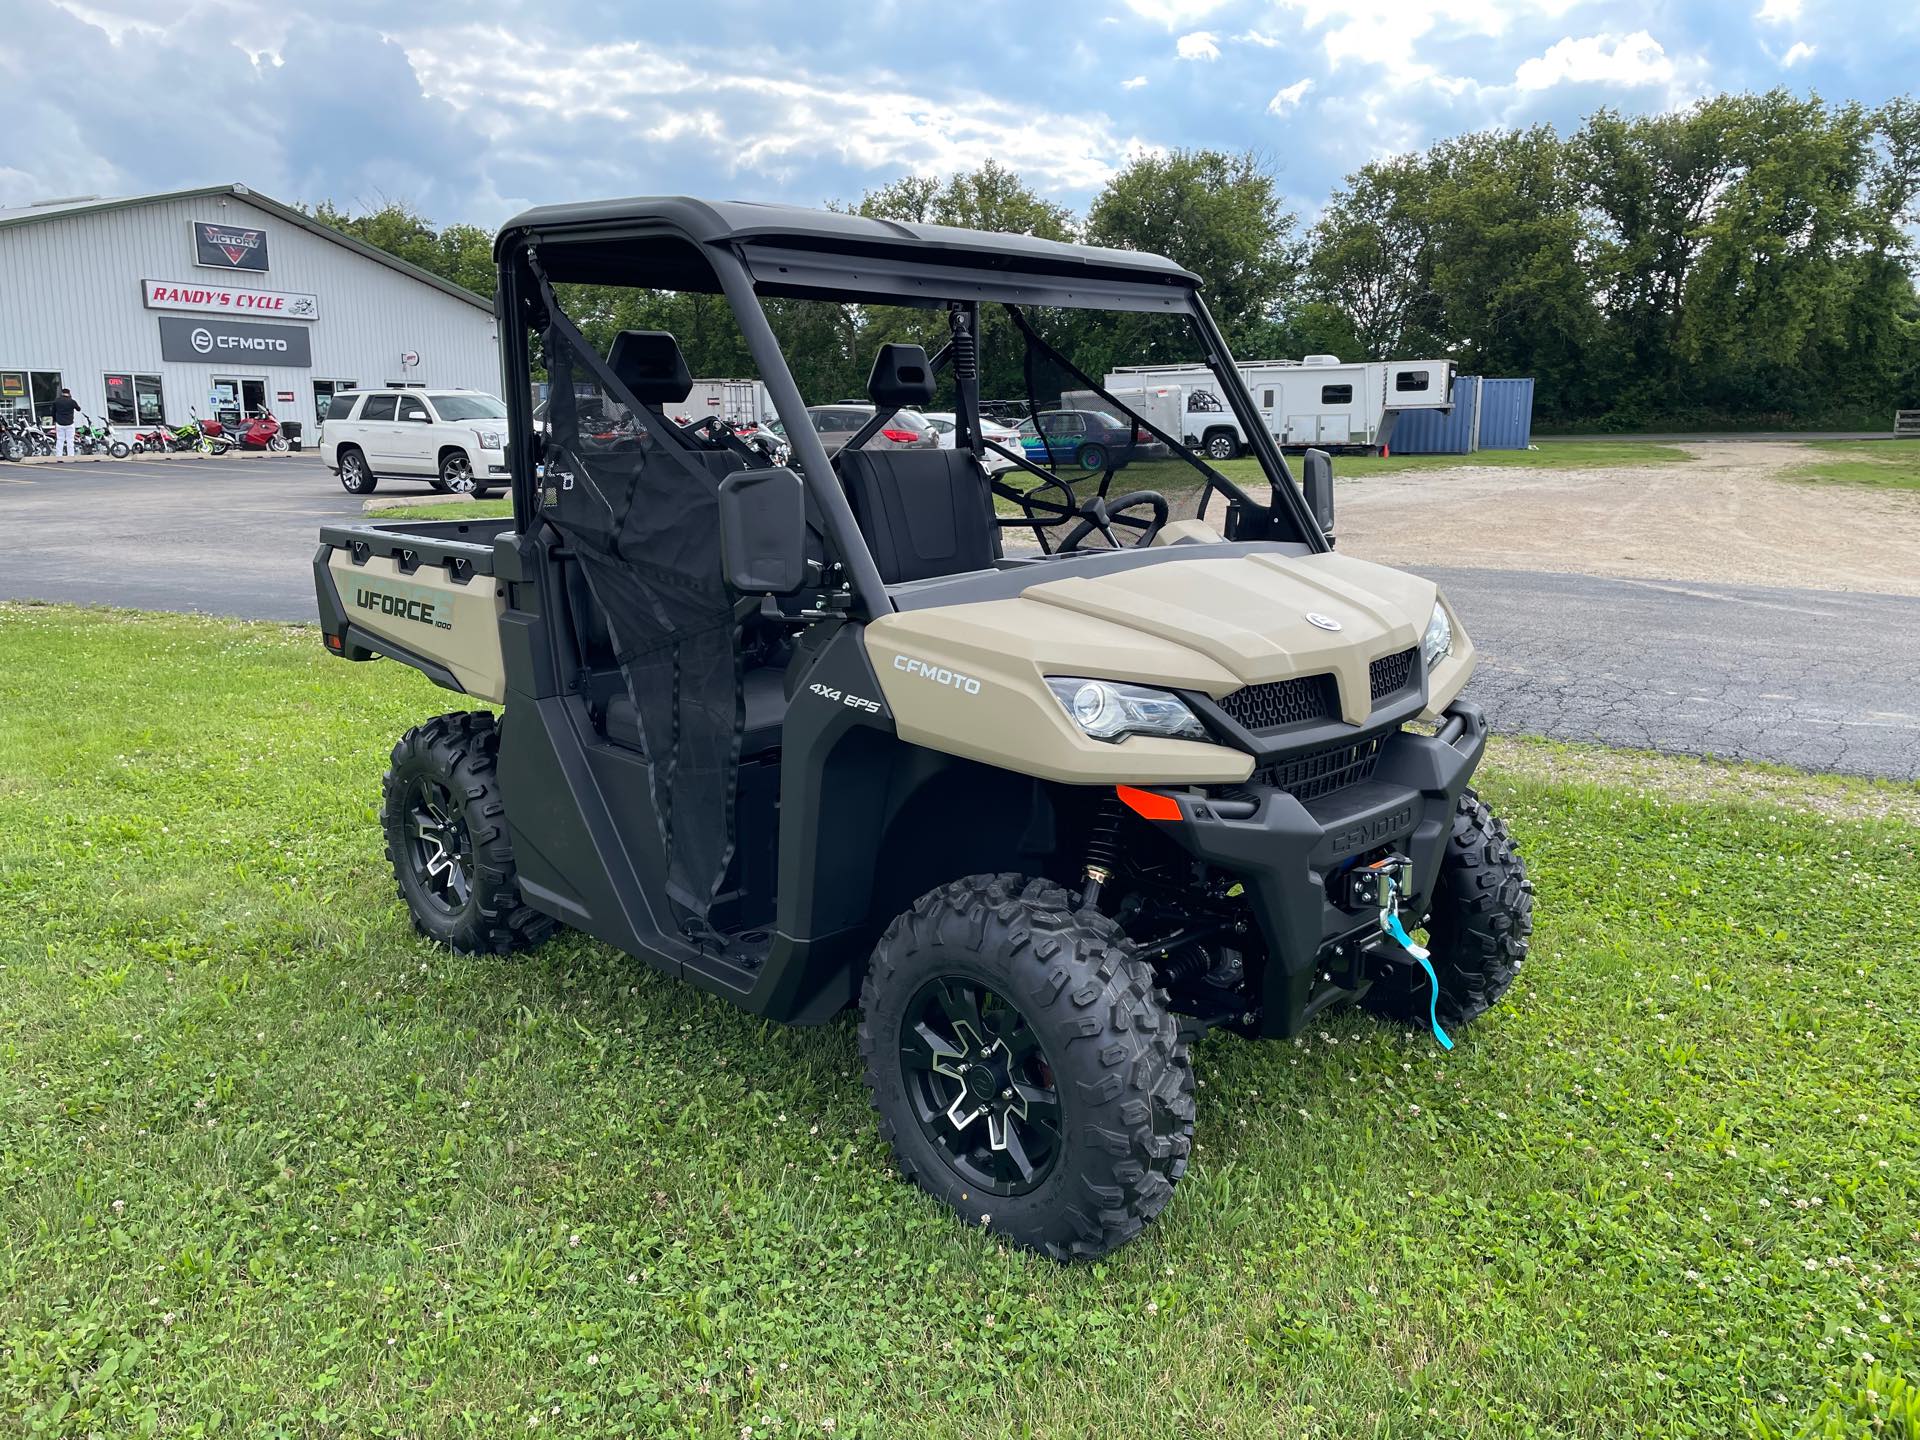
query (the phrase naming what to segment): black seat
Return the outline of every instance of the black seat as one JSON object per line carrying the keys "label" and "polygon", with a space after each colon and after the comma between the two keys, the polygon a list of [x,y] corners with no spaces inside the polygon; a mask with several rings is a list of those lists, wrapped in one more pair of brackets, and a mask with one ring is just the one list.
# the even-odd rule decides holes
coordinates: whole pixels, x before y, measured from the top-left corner
{"label": "black seat", "polygon": [[852,508],[884,582],[896,584],[992,568],[997,556],[997,534],[988,479],[975,456],[968,449],[861,450],[842,450],[835,462]]}
{"label": "black seat", "polygon": [[[783,668],[757,667],[745,671],[743,682],[744,725],[741,752],[743,758],[764,753],[780,746],[787,701]],[[605,711],[605,732],[610,741],[639,750],[645,750],[639,719],[631,698],[624,690],[608,699]]]}

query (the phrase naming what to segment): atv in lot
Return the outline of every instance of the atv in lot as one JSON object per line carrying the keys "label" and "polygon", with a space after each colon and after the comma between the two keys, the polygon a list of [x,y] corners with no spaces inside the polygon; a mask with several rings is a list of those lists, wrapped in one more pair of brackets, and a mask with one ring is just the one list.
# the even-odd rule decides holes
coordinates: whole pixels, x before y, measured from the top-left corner
{"label": "atv in lot", "polygon": [[[1462,692],[1474,665],[1473,644],[1432,582],[1333,553],[1330,462],[1310,453],[1298,484],[1266,432],[1191,274],[1154,255],[778,207],[657,198],[536,208],[510,222],[496,243],[512,519],[329,526],[314,565],[325,645],[348,660],[390,656],[481,705],[432,719],[400,739],[384,781],[383,828],[400,892],[421,932],[461,952],[507,953],[569,925],[764,1017],[815,1024],[853,1007],[878,1125],[902,1171],[971,1222],[1060,1259],[1097,1257],[1128,1241],[1165,1205],[1187,1165],[1195,1113],[1189,1044],[1209,1028],[1286,1038],[1331,1008],[1357,1003],[1447,1039],[1504,993],[1527,951],[1532,891],[1506,829],[1469,788],[1488,726]],[[567,302],[596,307],[620,287],[721,296],[793,444],[785,466],[721,428],[673,424],[692,380],[675,336],[658,330],[582,331]],[[1057,344],[1065,312],[1088,311],[1149,354],[1201,354],[1250,441],[1260,480],[1248,487],[1126,407]],[[1030,415],[1088,391],[1121,423],[1099,473],[1072,483],[982,434],[978,392],[986,343],[1017,346]],[[777,335],[809,302],[871,325],[870,415],[833,455],[822,444]],[[955,448],[869,448],[896,411],[937,407],[956,416]],[[541,425],[528,412],[536,363],[553,396]]]}

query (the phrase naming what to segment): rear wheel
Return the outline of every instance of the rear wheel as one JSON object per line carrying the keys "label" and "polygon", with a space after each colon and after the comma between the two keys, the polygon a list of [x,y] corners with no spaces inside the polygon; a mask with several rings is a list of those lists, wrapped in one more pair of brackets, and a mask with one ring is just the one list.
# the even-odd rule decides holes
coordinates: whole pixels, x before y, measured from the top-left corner
{"label": "rear wheel", "polygon": [[340,483],[348,493],[356,495],[371,495],[377,487],[377,480],[360,451],[353,447],[342,447],[338,453],[337,461]]}
{"label": "rear wheel", "polygon": [[[1492,1007],[1511,986],[1529,949],[1534,890],[1505,821],[1497,820],[1476,793],[1469,789],[1459,801],[1425,925],[1430,961],[1439,982],[1439,995],[1431,1015],[1449,1030],[1465,1026]],[[1422,1026],[1428,1023],[1433,991],[1423,968],[1394,963],[1374,983],[1361,1001],[1366,1007],[1391,1018]]]}
{"label": "rear wheel", "polygon": [[972,876],[928,893],[894,921],[876,947],[863,989],[860,1042],[880,1127],[903,1173],[968,1220],[1059,1260],[1098,1258],[1130,1240],[1164,1207],[1187,1164],[1194,1118],[1192,1071],[1186,1046],[1148,967],[1110,918],[1075,907],[1073,897],[1052,882],[1005,874]]}
{"label": "rear wheel", "polygon": [[1097,444],[1082,445],[1076,458],[1078,464],[1084,471],[1091,472],[1103,471],[1107,465],[1107,451],[1104,446]]}
{"label": "rear wheel", "polygon": [[1230,431],[1216,430],[1208,433],[1205,438],[1205,448],[1208,458],[1217,461],[1234,459],[1238,452],[1238,444],[1236,438]]}
{"label": "rear wheel", "polygon": [[398,888],[419,932],[462,953],[504,953],[537,945],[553,932],[556,922],[527,906],[521,898],[495,768],[499,732],[490,712],[443,714],[408,732],[394,748],[383,786],[382,825]]}

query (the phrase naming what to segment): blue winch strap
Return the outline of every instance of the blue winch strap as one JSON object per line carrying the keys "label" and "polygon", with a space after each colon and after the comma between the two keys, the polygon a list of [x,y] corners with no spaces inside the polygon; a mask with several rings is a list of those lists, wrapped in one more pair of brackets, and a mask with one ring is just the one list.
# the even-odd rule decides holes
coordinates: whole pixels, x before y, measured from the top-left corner
{"label": "blue winch strap", "polygon": [[1394,894],[1396,887],[1390,876],[1385,884],[1389,905],[1382,913],[1382,925],[1387,934],[1404,948],[1426,973],[1430,986],[1430,1023],[1433,1035],[1442,1048],[1449,1051],[1453,1048],[1453,1043],[1437,1019],[1438,980],[1426,949],[1416,944],[1399,918]]}

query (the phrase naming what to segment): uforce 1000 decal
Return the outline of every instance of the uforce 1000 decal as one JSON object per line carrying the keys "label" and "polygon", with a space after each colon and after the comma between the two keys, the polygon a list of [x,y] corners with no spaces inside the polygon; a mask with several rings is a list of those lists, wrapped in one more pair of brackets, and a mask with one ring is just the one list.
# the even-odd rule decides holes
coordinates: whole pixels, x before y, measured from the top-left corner
{"label": "uforce 1000 decal", "polygon": [[432,590],[408,585],[395,585],[397,593],[362,582],[355,585],[352,603],[356,608],[427,625],[437,629],[450,631],[453,627],[450,619],[442,618],[439,612],[438,598]]}

